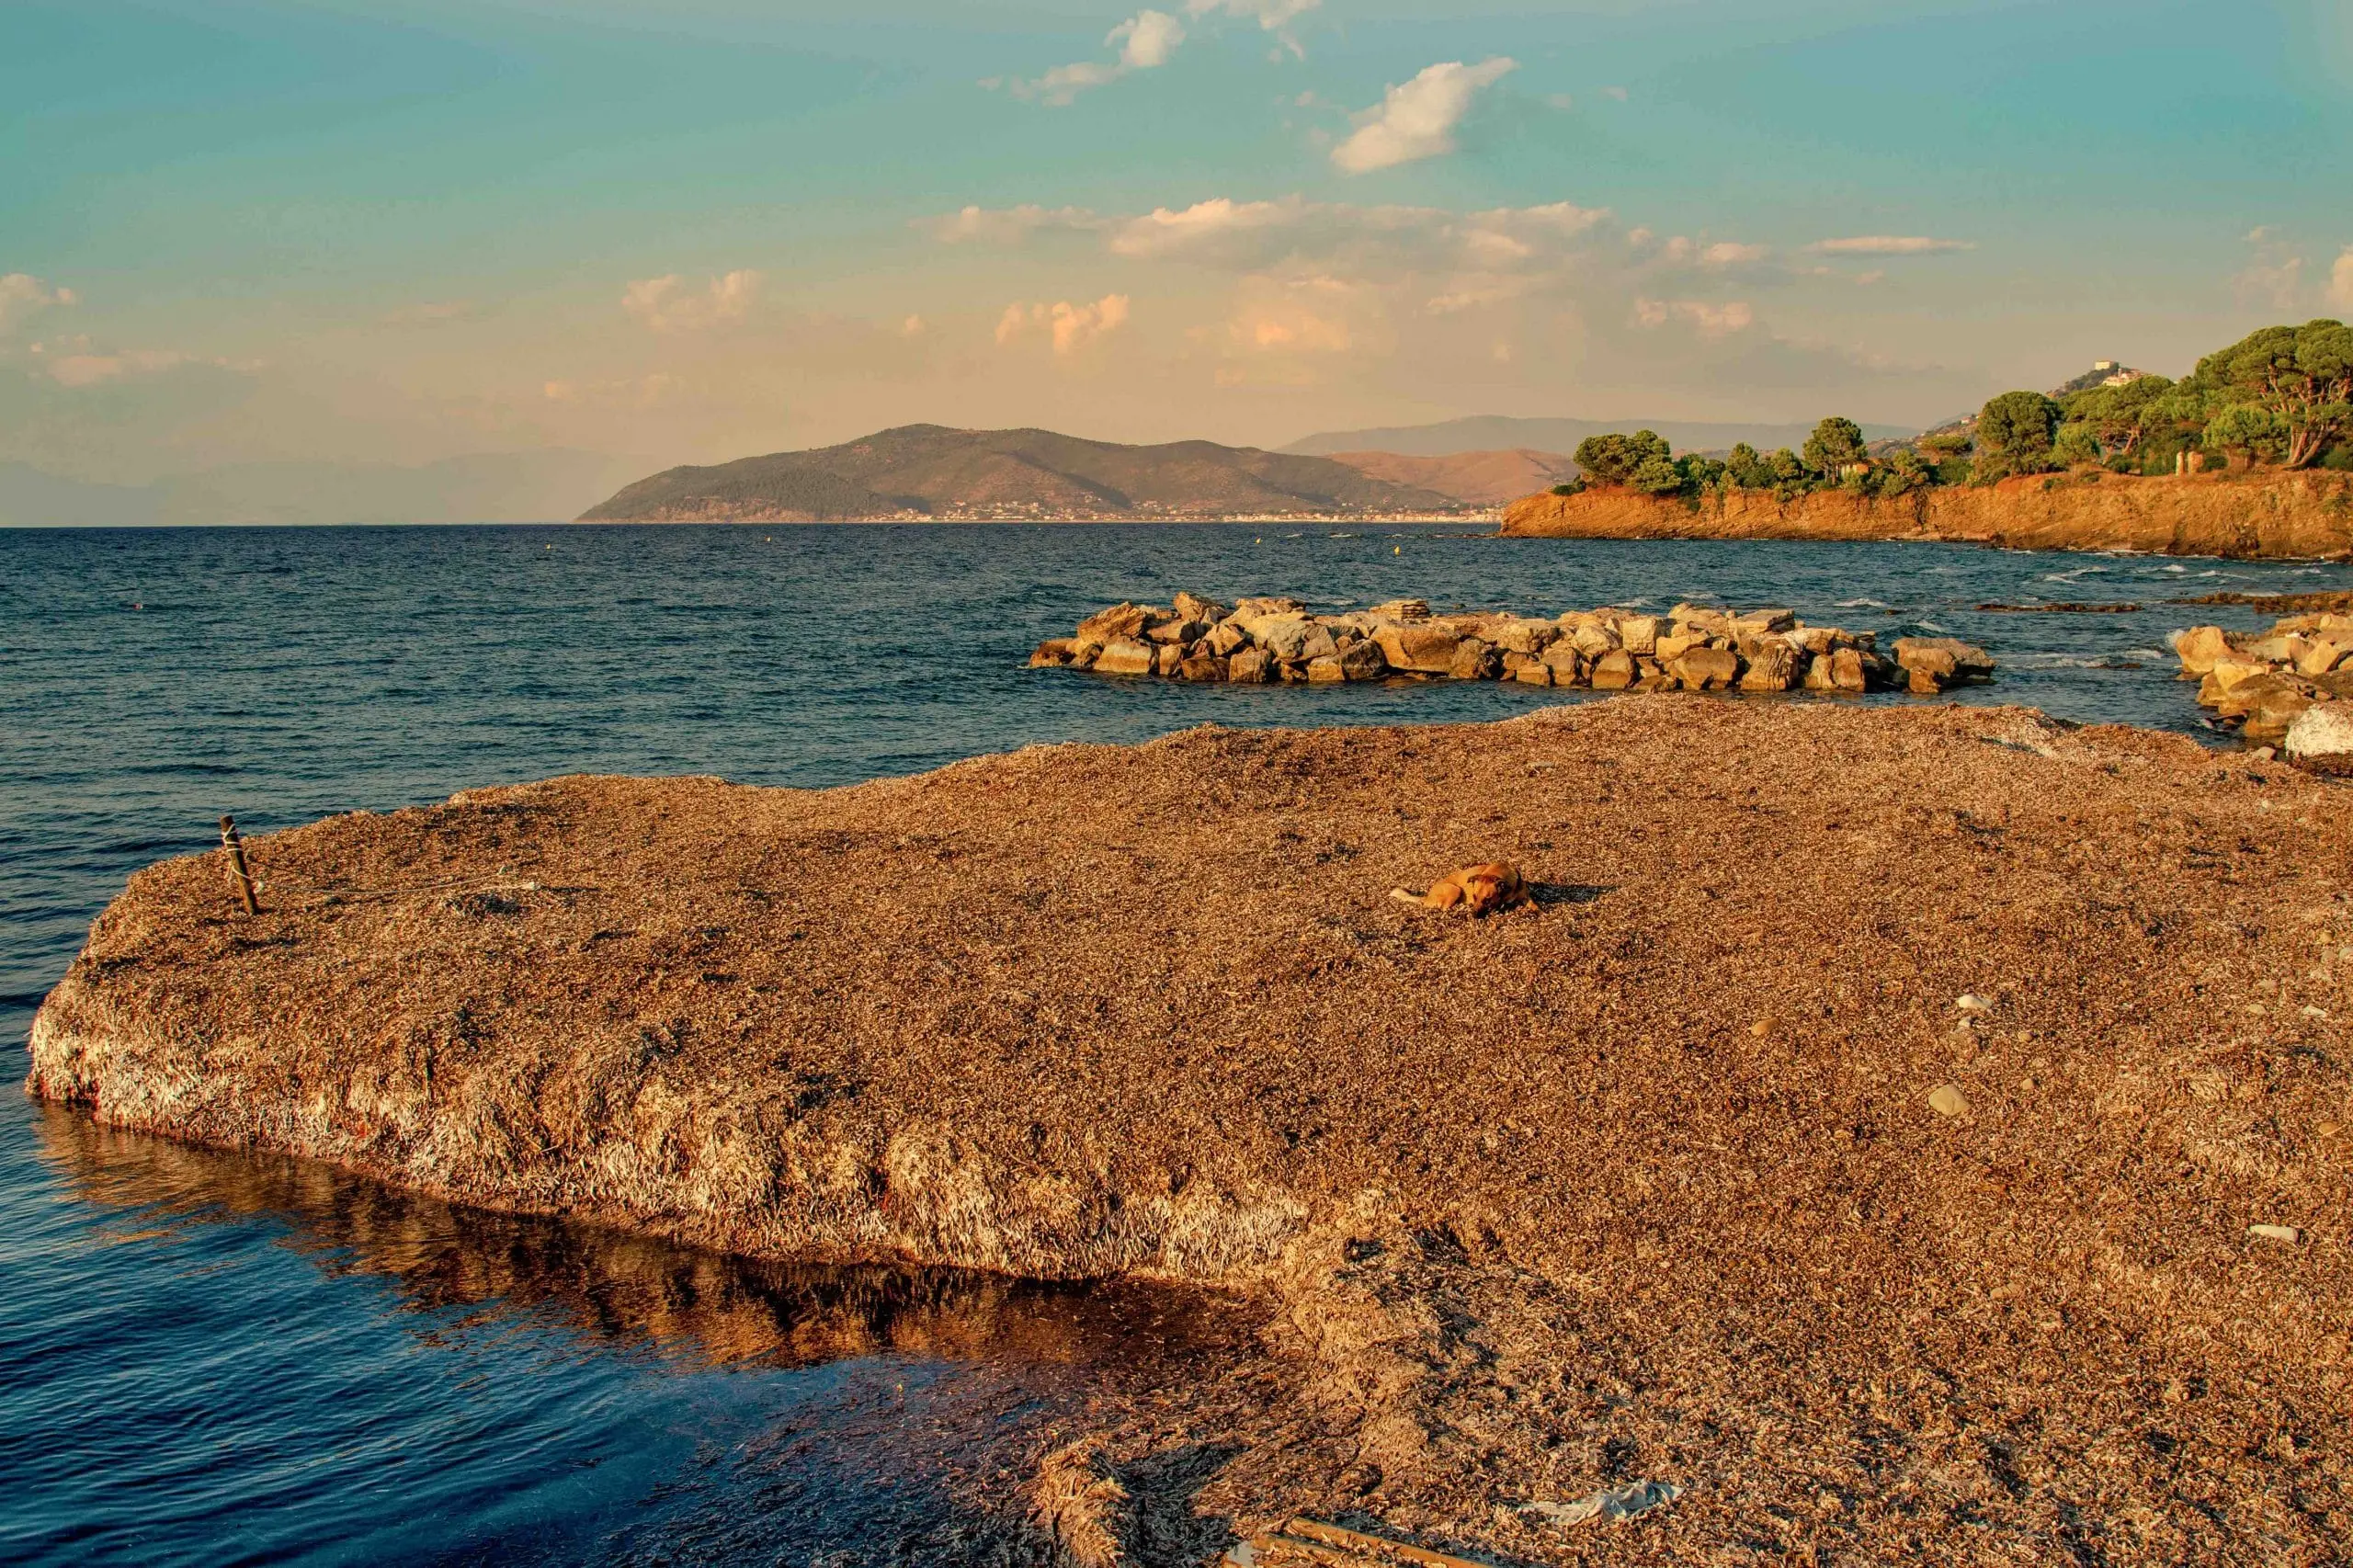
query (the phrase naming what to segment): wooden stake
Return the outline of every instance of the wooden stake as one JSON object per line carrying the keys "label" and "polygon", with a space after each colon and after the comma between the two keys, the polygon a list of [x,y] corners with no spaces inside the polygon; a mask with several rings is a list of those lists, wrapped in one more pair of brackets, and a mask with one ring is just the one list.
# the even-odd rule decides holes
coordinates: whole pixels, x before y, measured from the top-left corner
{"label": "wooden stake", "polygon": [[260,914],[253,880],[249,870],[242,841],[232,816],[224,815],[220,820],[222,844],[245,914],[251,915]]}

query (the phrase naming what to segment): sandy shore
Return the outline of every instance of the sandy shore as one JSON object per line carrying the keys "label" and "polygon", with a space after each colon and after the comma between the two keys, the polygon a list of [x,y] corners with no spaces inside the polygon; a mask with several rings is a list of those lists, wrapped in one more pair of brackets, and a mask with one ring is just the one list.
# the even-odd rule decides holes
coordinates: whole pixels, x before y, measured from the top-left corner
{"label": "sandy shore", "polygon": [[[468,1203],[592,1216],[758,1256],[915,1259],[1058,1277],[1128,1272],[1219,1283],[1253,1296],[1268,1322],[1259,1355],[1165,1399],[1099,1410],[1097,1467],[1131,1482],[1111,1524],[1132,1561],[1172,1560],[1167,1509],[1253,1526],[1296,1512],[1342,1515],[1537,1561],[2323,1562],[2347,1551],[2348,1058],[2353,991],[2353,830],[2345,787],[2144,732],[2063,729],[2027,711],[1664,696],[1618,699],[1475,728],[1186,733],[1143,747],[1049,746],[841,790],[787,792],[699,780],[556,779],[254,840],[266,914],[239,916],[216,859],[168,861],[135,876],[36,1021],[30,1089],[116,1122],[217,1144],[283,1147]],[[1464,862],[1502,858],[1550,889],[1539,910],[1472,924],[1390,900]],[[1683,1497],[1632,1524],[1561,1528],[1508,1508],[1639,1477],[1674,1482]]]}

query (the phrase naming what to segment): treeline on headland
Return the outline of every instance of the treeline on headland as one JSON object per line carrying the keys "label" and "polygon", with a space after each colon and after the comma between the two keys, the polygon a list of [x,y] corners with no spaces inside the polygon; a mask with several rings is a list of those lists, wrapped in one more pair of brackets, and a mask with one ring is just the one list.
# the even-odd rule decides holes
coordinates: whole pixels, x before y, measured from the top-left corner
{"label": "treeline on headland", "polygon": [[2322,318],[2300,326],[2268,326],[2201,359],[2186,379],[2122,371],[2086,387],[2072,383],[2056,395],[2019,390],[1996,395],[1973,417],[1903,442],[1869,444],[1856,422],[1837,415],[1821,420],[1801,451],[1761,452],[1743,442],[1722,457],[1672,451],[1668,442],[1649,430],[1589,437],[1574,453],[1582,476],[1552,489],[1555,495],[1574,495],[1590,484],[1619,485],[1653,497],[1698,497],[1733,490],[1769,493],[1784,503],[1811,493],[1842,490],[1863,497],[1896,497],[1942,486],[1992,483],[2017,476],[2092,471],[2150,476],[2211,468],[2353,469],[2353,327]]}

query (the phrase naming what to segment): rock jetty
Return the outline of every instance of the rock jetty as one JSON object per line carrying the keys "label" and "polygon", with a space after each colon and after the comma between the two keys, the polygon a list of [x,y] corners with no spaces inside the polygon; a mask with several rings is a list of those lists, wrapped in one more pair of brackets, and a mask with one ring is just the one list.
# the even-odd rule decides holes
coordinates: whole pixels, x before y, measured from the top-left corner
{"label": "rock jetty", "polygon": [[1046,640],[1030,655],[1030,666],[1201,682],[1332,684],[1388,679],[1480,679],[1598,690],[1865,693],[1901,687],[1921,696],[1991,676],[1995,664],[1986,651],[1948,637],[1899,639],[1883,653],[1873,633],[1805,625],[1788,608],[1733,609],[1681,604],[1660,615],[1609,606],[1543,619],[1508,613],[1433,614],[1426,599],[1401,599],[1347,613],[1317,614],[1295,597],[1243,597],[1230,608],[1187,592],[1166,606],[1121,602],[1082,619],[1070,637]]}
{"label": "rock jetty", "polygon": [[[825,791],[587,777],[473,791],[433,807],[347,815],[247,841],[262,911],[244,915],[218,856],[168,859],[131,878],[32,1028],[30,1087],[108,1122],[230,1147],[286,1149],[474,1206],[585,1216],[754,1256],[954,1263],[1044,1276],[1158,1273],[1245,1289],[1266,1324],[1237,1376],[1196,1362],[1187,1381],[1075,1416],[1126,1563],[1211,1561],[1151,1545],[1207,1520],[1244,1537],[1299,1515],[1367,1520],[1483,1560],[1547,1562],[2338,1562],[2353,1528],[2353,1154],[2344,1065],[2353,1051],[2353,825],[2336,783],[2150,732],[2063,726],[2017,708],[1715,700],[1679,693],[1545,705],[1500,724],[1306,730],[1199,728],[1141,746],[1058,744]],[[1486,858],[1518,862],[1539,903],[1477,922],[1405,906],[1388,893]],[[1651,1481],[1682,1494],[1636,1524],[1564,1529],[1530,1505]]]}
{"label": "rock jetty", "polygon": [[2353,612],[2328,610],[2285,616],[2265,632],[2241,635],[2210,624],[2177,632],[2173,642],[2186,676],[2200,679],[2197,701],[2251,743],[2280,745],[2294,761],[2323,772],[2353,773]]}

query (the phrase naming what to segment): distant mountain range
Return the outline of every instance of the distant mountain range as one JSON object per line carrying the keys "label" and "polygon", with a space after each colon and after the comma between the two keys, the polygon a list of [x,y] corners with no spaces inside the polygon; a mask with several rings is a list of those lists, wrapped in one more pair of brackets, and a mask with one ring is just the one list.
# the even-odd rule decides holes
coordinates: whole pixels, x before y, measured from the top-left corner
{"label": "distant mountain range", "polygon": [[826,449],[770,454],[713,466],[675,468],[639,481],[583,515],[583,521],[819,521],[881,518],[1063,519],[1441,514],[1472,509],[1459,498],[1403,478],[1380,477],[1347,461],[1193,441],[1139,447],[1089,440],[1036,429],[982,431],[912,425]]}
{"label": "distant mountain range", "polygon": [[[1504,449],[1529,449],[1549,453],[1570,453],[1589,436],[1648,428],[1668,440],[1677,451],[1722,452],[1743,440],[1767,453],[1783,446],[1800,449],[1813,427],[1811,424],[1710,423],[1667,420],[1597,420],[1475,416],[1421,426],[1358,429],[1313,435],[1281,449],[1284,452],[1311,455],[1376,451],[1412,456],[1435,457]],[[1865,439],[1903,437],[1918,434],[1907,426],[1863,425]]]}
{"label": "distant mountain range", "polygon": [[317,462],[256,463],[226,466],[131,486],[65,479],[23,464],[0,463],[0,526],[129,527],[193,525],[307,525],[552,521],[569,518],[641,466],[633,461],[584,451],[553,449],[460,457],[418,466]]}
{"label": "distant mountain range", "polygon": [[1522,449],[1469,451],[1439,456],[1415,456],[1389,451],[1342,451],[1332,454],[1333,460],[1351,467],[1373,478],[1429,490],[1472,506],[1499,506],[1574,477],[1580,472],[1572,459],[1561,453]]}

